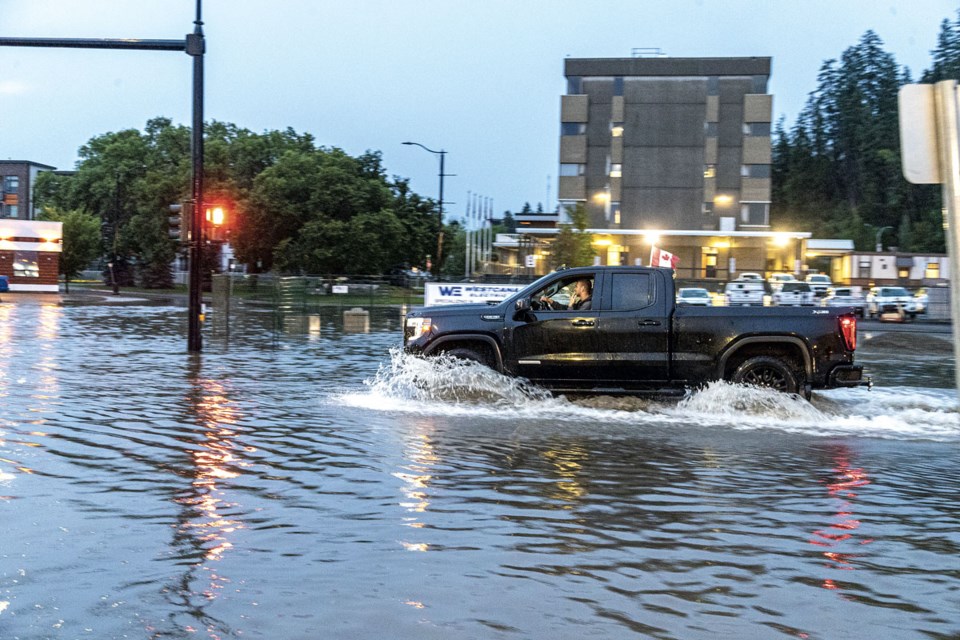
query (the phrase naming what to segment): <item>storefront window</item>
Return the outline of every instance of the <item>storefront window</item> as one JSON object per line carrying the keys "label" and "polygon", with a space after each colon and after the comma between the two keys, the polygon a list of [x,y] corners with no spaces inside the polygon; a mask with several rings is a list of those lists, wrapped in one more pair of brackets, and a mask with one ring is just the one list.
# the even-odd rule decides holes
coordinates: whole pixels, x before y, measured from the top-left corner
{"label": "storefront window", "polygon": [[13,274],[16,277],[39,278],[38,254],[36,251],[14,251]]}

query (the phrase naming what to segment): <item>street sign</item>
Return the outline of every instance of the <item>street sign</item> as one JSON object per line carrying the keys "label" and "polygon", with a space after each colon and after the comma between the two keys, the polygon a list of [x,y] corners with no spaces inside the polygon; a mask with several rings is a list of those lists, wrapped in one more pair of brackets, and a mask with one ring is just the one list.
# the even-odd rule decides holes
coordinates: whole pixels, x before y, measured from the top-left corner
{"label": "street sign", "polygon": [[908,84],[901,88],[898,95],[899,117],[903,175],[912,184],[937,184],[942,182],[937,134],[937,119],[935,99],[935,90],[933,85]]}

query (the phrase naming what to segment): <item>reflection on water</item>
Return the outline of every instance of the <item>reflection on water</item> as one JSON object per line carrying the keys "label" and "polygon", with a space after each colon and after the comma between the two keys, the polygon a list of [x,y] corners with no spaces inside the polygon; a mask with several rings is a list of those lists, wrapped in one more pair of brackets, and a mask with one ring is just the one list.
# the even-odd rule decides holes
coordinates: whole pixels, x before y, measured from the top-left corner
{"label": "reflection on water", "polygon": [[186,354],[184,309],[136,303],[132,306],[0,306],[0,638],[593,638],[838,637],[950,638],[960,633],[956,594],[960,590],[959,411],[955,394],[939,381],[914,376],[893,387],[816,394],[814,402],[718,383],[678,401],[558,397],[467,363],[407,358],[389,350],[399,342],[397,310],[373,310],[370,334],[346,334],[336,314],[321,315],[313,333],[276,335],[270,321],[251,315],[231,325],[229,340],[209,327],[203,355]]}
{"label": "reflection on water", "polygon": [[[173,546],[188,566],[176,583],[164,589],[173,605],[182,607],[200,622],[209,638],[218,639],[229,635],[230,626],[207,613],[209,606],[232,582],[216,565],[233,546],[232,534],[245,527],[241,521],[230,515],[240,506],[223,498],[226,493],[225,483],[240,476],[243,469],[250,466],[238,452],[254,453],[255,447],[242,447],[236,443],[236,426],[242,417],[235,403],[231,401],[226,383],[203,376],[200,360],[194,360],[190,365],[188,379],[191,386],[187,398],[187,419],[197,426],[197,441],[187,443],[191,462],[190,485],[177,493],[173,501],[182,507],[173,538]],[[192,633],[200,629],[186,624],[183,628]],[[147,630],[157,630],[151,626]]]}
{"label": "reflection on water", "polygon": [[[836,466],[832,469],[833,481],[826,484],[828,493],[835,503],[836,512],[830,525],[826,528],[814,531],[810,543],[825,548],[822,555],[828,560],[825,565],[828,569],[850,571],[856,569],[856,562],[863,554],[849,551],[841,551],[872,543],[872,539],[857,538],[857,531],[862,523],[855,516],[855,500],[857,496],[857,490],[870,484],[869,476],[863,469],[852,467],[850,460],[851,452],[847,446],[838,445],[833,453]],[[842,588],[834,578],[824,578],[823,587],[832,590],[838,590]]]}

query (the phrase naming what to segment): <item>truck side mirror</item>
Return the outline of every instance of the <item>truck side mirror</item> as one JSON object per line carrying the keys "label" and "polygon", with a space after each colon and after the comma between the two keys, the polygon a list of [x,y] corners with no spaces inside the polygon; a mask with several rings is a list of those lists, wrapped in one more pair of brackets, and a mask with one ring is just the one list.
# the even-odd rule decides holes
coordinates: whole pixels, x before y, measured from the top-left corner
{"label": "truck side mirror", "polygon": [[515,301],[515,311],[519,313],[526,312],[531,309],[530,300],[529,298],[521,298]]}

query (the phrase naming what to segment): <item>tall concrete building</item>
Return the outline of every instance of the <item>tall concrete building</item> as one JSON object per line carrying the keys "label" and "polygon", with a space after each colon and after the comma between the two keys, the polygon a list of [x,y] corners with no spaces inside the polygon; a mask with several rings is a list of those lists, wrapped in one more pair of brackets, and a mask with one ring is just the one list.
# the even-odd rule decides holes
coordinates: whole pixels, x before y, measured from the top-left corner
{"label": "tall concrete building", "polygon": [[[562,223],[568,209],[582,203],[588,212],[588,224],[603,264],[646,263],[652,243],[681,257],[678,273],[681,277],[726,280],[743,271],[786,271],[798,273],[802,270],[803,244],[809,233],[775,231],[770,228],[772,97],[767,90],[772,60],[768,57],[736,58],[635,58],[565,59],[566,94],[561,97],[558,198]],[[544,230],[540,236],[545,243],[555,231]]]}

